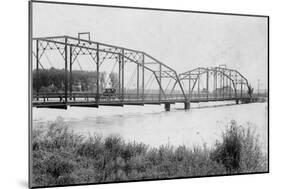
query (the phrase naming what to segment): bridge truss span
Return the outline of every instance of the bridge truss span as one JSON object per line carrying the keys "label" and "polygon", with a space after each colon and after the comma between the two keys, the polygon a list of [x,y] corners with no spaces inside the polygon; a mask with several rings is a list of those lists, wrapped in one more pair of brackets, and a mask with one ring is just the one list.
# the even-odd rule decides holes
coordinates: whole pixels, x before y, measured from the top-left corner
{"label": "bridge truss span", "polygon": [[[122,106],[125,104],[131,105],[158,104],[170,102],[186,102],[187,98],[176,71],[145,52],[88,40],[69,36],[54,36],[52,37],[43,37],[33,38],[33,85],[33,106],[42,107],[67,108],[68,105],[75,106],[97,107],[100,105],[114,105]],[[105,94],[107,88],[113,89],[114,94]]]}
{"label": "bridge truss span", "polygon": [[220,66],[218,67],[206,67],[208,68],[201,67],[179,74],[179,77],[187,95],[189,100],[197,99],[200,101],[206,100],[204,101],[229,100],[246,100],[251,98],[252,94],[252,89],[247,80],[239,71]]}
{"label": "bridge truss span", "polygon": [[65,109],[69,106],[98,107],[102,105],[107,106],[139,105],[150,104],[165,104],[165,109],[170,110],[170,104],[177,103],[184,103],[185,109],[189,108],[191,102],[199,102],[231,100],[249,102],[252,97],[252,89],[247,80],[239,71],[222,66],[205,68],[201,67],[179,74],[173,69],[167,65],[145,52],[108,44],[92,41],[89,34],[88,39],[81,39],[78,33],[78,37],[66,36],[39,37],[33,38],[32,65],[32,88],[33,98],[32,105],[36,107],[59,108]]}

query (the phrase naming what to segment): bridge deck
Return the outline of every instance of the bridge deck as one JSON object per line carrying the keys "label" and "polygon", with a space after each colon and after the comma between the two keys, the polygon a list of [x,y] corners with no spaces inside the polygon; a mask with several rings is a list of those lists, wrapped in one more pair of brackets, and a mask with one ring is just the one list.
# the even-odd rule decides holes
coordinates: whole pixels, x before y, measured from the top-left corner
{"label": "bridge deck", "polygon": [[113,97],[100,96],[98,99],[95,94],[77,94],[70,96],[66,98],[62,94],[42,95],[43,94],[36,96],[35,94],[34,96],[32,104],[34,107],[43,108],[67,108],[67,106],[95,107],[104,106],[114,106],[135,105],[139,105],[141,106],[147,104],[157,105],[164,104],[187,103],[194,103],[216,101],[227,101],[246,100],[250,98],[245,95],[235,97],[235,95],[224,96],[212,95],[198,95],[194,94],[188,98],[186,98],[182,95],[161,96],[161,98],[157,95],[142,96],[130,95],[124,95],[123,98],[115,96]]}

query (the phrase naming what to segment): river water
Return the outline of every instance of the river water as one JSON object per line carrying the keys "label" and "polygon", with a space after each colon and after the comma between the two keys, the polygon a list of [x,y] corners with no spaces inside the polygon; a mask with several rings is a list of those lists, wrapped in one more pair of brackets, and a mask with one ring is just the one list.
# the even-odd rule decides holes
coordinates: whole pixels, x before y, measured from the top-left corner
{"label": "river water", "polygon": [[78,133],[86,136],[95,134],[105,136],[116,134],[121,136],[127,141],[133,141],[142,142],[153,147],[168,144],[175,146],[182,145],[191,146],[200,146],[204,144],[211,146],[219,139],[221,139],[221,134],[227,125],[229,125],[231,120],[235,120],[240,125],[246,127],[250,127],[259,135],[263,150],[267,150],[267,127],[268,123],[267,112],[267,103],[259,103],[235,105],[231,102],[210,102],[206,103],[197,103],[191,104],[191,110],[183,110],[183,104],[176,104],[171,106],[171,112],[166,112],[163,105],[128,106],[122,107],[110,107],[106,106],[97,108],[86,108],[72,107],[65,110],[38,108],[33,108],[33,127],[40,125],[47,125],[48,122],[56,120],[58,116],[62,117],[67,123],[71,129]]}

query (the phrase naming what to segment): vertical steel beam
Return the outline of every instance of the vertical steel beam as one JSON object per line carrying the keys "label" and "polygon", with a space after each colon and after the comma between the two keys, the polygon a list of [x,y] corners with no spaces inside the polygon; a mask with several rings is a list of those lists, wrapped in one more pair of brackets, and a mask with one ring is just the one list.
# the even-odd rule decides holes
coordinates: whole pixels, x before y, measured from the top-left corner
{"label": "vertical steel beam", "polygon": [[69,53],[70,65],[70,69],[69,82],[69,86],[70,100],[72,99],[72,79],[73,81],[72,74],[72,46],[70,46],[70,53],[69,51],[70,55]]}
{"label": "vertical steel beam", "polygon": [[240,94],[241,99],[242,98],[242,94],[243,86],[243,81],[241,77],[240,83],[241,87],[240,91],[241,89]]}
{"label": "vertical steel beam", "polygon": [[139,100],[139,64],[137,64],[137,100]]}
{"label": "vertical steel beam", "polygon": [[225,78],[224,76],[225,80],[225,95],[227,99],[228,97],[228,79],[226,75],[226,72],[225,74]]}
{"label": "vertical steel beam", "polygon": [[161,97],[162,87],[162,68],[160,63],[159,66],[159,101],[161,101]]}
{"label": "vertical steel beam", "polygon": [[36,40],[36,81],[37,79],[36,86],[36,92],[37,100],[39,100],[39,86],[40,88],[39,81],[40,81],[39,74],[39,42],[40,41]]}
{"label": "vertical steel beam", "polygon": [[145,57],[143,52],[142,55],[142,98],[144,104],[144,67]]}
{"label": "vertical steel beam", "polygon": [[236,100],[237,98],[237,73],[236,71],[235,78],[235,88],[236,90],[235,95]]}
{"label": "vertical steel beam", "polygon": [[215,96],[215,100],[217,97],[217,92],[218,94],[217,87],[217,71],[215,68],[214,75],[214,86]]}
{"label": "vertical steel beam", "polygon": [[96,73],[97,71],[96,76],[97,74],[96,78],[97,76],[96,80],[97,78],[96,83],[97,81],[96,87],[97,85],[96,94],[96,102],[98,105],[100,97],[100,93],[99,88],[100,88],[99,83],[100,78],[98,77],[100,77],[99,68],[100,64],[99,63],[99,44],[97,44],[96,57],[96,66],[97,66],[96,70],[97,68]]}
{"label": "vertical steel beam", "polygon": [[122,60],[121,58],[122,62],[121,60],[122,66],[122,101],[124,101],[124,49],[122,49]]}
{"label": "vertical steel beam", "polygon": [[189,102],[191,98],[192,97],[191,94],[191,72],[189,70]]}
{"label": "vertical steel beam", "polygon": [[228,97],[228,79],[225,74],[225,95],[227,99]]}
{"label": "vertical steel beam", "polygon": [[212,76],[213,74],[212,83],[213,86],[212,87],[212,97],[214,100],[215,94],[214,95],[215,89],[215,72],[213,68],[212,73],[213,73]]}
{"label": "vertical steel beam", "polygon": [[206,83],[207,97],[207,102],[209,99],[209,70],[207,67],[206,79]]}
{"label": "vertical steel beam", "polygon": [[228,86],[228,78],[225,76],[224,75],[225,81],[225,92],[224,93],[226,98],[227,98],[227,94]]}
{"label": "vertical steel beam", "polygon": [[224,98],[225,94],[224,96],[225,90],[225,85],[224,87],[225,83],[224,70],[223,68],[222,75],[222,81],[223,85],[222,83],[223,87],[222,85],[223,93],[223,100]]}
{"label": "vertical steel beam", "polygon": [[119,84],[118,89],[118,95],[120,99],[121,95],[121,75],[122,71],[121,73],[122,66],[121,59],[121,55],[119,52],[118,61],[119,66],[118,71],[119,72],[118,75],[119,79],[118,80]]}
{"label": "vertical steel beam", "polygon": [[67,104],[68,92],[68,72],[67,68],[68,62],[68,58],[67,54],[68,56],[68,52],[67,49],[68,51],[67,41],[67,37],[65,37],[65,48],[64,52],[65,56],[64,59],[65,57],[65,104]]}
{"label": "vertical steel beam", "polygon": [[[231,84],[231,81],[229,79],[229,94],[231,95],[228,95],[232,98]],[[230,69],[229,74],[229,78],[232,78],[232,75],[230,74],[232,74]]]}
{"label": "vertical steel beam", "polygon": [[198,99],[200,96],[200,69],[198,69]]}
{"label": "vertical steel beam", "polygon": [[219,89],[220,93],[220,97],[221,99],[222,87],[222,81],[221,83],[222,79],[222,75],[220,71],[219,74],[219,86],[220,84]]}

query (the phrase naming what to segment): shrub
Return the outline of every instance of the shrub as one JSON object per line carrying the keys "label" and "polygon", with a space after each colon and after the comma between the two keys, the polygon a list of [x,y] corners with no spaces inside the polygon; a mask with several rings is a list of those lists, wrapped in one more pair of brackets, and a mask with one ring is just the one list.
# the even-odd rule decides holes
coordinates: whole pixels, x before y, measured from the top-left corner
{"label": "shrub", "polygon": [[256,135],[254,129],[253,131],[250,127],[246,129],[241,130],[244,131],[241,133],[242,137],[241,141],[242,145],[242,149],[240,155],[240,172],[257,172],[266,171],[268,166],[267,163],[265,153],[264,155],[261,148],[261,144],[259,140],[259,135]]}
{"label": "shrub", "polygon": [[216,160],[218,163],[222,163],[226,168],[227,170],[231,172],[236,171],[239,169],[240,155],[242,146],[241,139],[242,139],[241,132],[240,128],[236,125],[236,122],[232,121],[230,127],[226,128],[226,130],[222,135],[222,142],[217,141],[216,146],[216,148],[212,154],[212,159]]}
{"label": "shrub", "polygon": [[228,172],[232,173],[233,172],[251,172],[262,171],[266,167],[263,162],[264,162],[262,152],[260,147],[259,138],[255,133],[250,127],[246,128],[246,129],[241,126],[237,125],[236,121],[231,121],[230,126],[226,128],[226,131],[222,135],[222,140],[220,143],[218,140],[215,146],[215,150],[211,154],[211,159],[215,160],[215,161],[224,165]]}
{"label": "shrub", "polygon": [[104,146],[102,142],[102,137],[97,135],[92,136],[94,137],[91,136],[85,141],[78,146],[76,152],[78,155],[88,157],[86,158],[91,158],[95,159],[99,157],[98,156],[100,153],[101,155],[104,150]]}
{"label": "shrub", "polygon": [[213,149],[205,147],[207,146],[190,148],[185,146],[180,146],[176,148],[170,145],[163,145],[157,148],[152,148],[142,143],[130,142],[125,142],[122,137],[113,135],[103,138],[97,135],[92,136],[85,138],[69,130],[65,122],[60,118],[54,122],[51,122],[47,128],[40,127],[33,131],[33,182],[34,186],[48,186],[62,184],[88,183],[132,180],[165,178],[199,176],[221,174],[229,174],[239,172],[267,171],[266,156],[262,153],[257,135],[250,128],[244,129],[233,120],[222,134],[222,140],[217,142]]}

